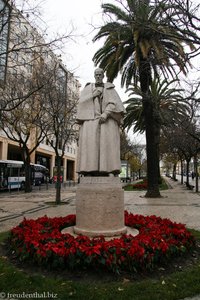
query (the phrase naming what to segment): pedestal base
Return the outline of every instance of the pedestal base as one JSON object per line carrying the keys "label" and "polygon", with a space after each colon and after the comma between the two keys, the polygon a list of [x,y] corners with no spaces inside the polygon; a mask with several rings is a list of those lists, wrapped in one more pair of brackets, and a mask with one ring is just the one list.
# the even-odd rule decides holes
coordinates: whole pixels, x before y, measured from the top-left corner
{"label": "pedestal base", "polygon": [[76,197],[76,225],[74,228],[74,234],[81,234],[93,237],[103,235],[107,237],[112,236],[119,236],[126,233],[127,230],[124,224],[124,192],[122,186],[120,182],[120,178],[116,177],[82,177],[79,184],[77,188]]}

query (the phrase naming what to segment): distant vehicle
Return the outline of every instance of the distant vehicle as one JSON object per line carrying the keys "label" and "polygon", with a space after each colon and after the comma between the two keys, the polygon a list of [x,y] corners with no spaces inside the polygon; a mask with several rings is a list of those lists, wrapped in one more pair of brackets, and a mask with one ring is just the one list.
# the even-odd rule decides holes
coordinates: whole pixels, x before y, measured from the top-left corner
{"label": "distant vehicle", "polygon": [[[13,189],[24,189],[25,183],[25,176],[24,163],[23,161],[7,160],[0,160],[0,190]],[[31,163],[31,176],[32,184],[35,185],[39,185],[47,181],[49,177],[49,171],[46,167],[39,164],[35,164]]]}

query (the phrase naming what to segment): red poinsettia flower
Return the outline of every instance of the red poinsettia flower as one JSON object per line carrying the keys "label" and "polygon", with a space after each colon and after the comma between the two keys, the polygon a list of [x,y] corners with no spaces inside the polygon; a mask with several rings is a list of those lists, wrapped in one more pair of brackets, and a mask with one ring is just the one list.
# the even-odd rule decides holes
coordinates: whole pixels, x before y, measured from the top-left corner
{"label": "red poinsettia flower", "polygon": [[54,267],[66,267],[70,268],[91,266],[97,268],[102,266],[115,272],[124,269],[134,271],[138,271],[145,268],[150,268],[156,263],[164,259],[168,259],[193,247],[195,242],[193,237],[183,224],[178,224],[168,219],[164,219],[154,216],[150,216],[134,215],[125,211],[125,225],[139,229],[139,235],[133,236],[124,234],[120,237],[112,239],[108,241],[102,236],[97,238],[90,238],[86,236],[79,236],[75,237],[67,233],[64,234],[61,232],[63,228],[75,225],[76,219],[75,215],[69,215],[65,217],[49,218],[46,216],[33,220],[24,219],[18,226],[12,229],[10,239],[10,247],[16,251],[16,253],[21,260],[29,259],[37,263]]}

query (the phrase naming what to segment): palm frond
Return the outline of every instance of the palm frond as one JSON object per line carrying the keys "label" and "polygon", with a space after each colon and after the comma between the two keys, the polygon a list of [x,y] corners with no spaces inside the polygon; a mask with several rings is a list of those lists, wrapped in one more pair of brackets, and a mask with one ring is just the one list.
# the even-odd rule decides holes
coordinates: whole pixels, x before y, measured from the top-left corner
{"label": "palm frond", "polygon": [[113,4],[107,3],[106,3],[102,5],[103,11],[106,14],[110,14],[114,16],[118,21],[129,22],[130,20],[130,15],[125,12],[124,10],[120,9],[121,8]]}

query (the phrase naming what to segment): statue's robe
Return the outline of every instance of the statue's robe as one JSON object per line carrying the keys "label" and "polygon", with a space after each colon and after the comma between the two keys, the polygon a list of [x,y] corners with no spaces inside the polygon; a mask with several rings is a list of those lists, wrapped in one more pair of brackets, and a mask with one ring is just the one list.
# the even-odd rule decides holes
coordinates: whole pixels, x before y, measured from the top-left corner
{"label": "statue's robe", "polygon": [[[123,104],[112,83],[105,83],[102,94],[101,99],[93,98],[93,92],[95,89],[95,83],[91,83],[86,85],[86,86],[81,93],[77,110],[77,121],[80,125],[79,138],[79,146],[77,168],[77,172],[81,174],[91,173],[98,174],[110,173],[119,174],[121,169],[120,154],[120,132],[119,127],[122,121],[124,110]],[[106,118],[105,123],[99,123],[99,118],[102,113]]]}

